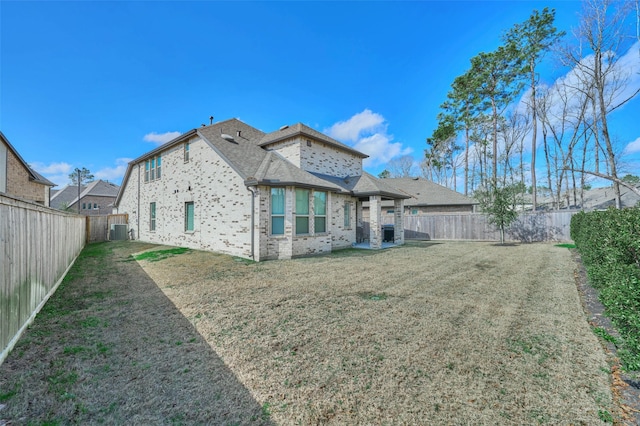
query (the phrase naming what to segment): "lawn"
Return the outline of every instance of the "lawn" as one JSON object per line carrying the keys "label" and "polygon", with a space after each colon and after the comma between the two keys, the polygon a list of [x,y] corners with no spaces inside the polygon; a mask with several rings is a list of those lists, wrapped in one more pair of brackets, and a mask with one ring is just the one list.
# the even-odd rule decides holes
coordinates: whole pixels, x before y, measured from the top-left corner
{"label": "lawn", "polygon": [[131,261],[130,252],[168,249],[137,243],[101,244],[105,259],[80,258],[70,278],[52,299],[53,312],[41,314],[0,370],[0,419],[47,421],[51,424],[117,422],[180,424],[319,424],[596,424],[612,420],[616,413],[609,384],[611,375],[603,349],[585,319],[574,279],[575,266],[568,249],[546,244],[501,246],[490,243],[450,243],[410,242],[404,246],[381,251],[345,250],[325,256],[258,263],[207,252],[175,250]]}

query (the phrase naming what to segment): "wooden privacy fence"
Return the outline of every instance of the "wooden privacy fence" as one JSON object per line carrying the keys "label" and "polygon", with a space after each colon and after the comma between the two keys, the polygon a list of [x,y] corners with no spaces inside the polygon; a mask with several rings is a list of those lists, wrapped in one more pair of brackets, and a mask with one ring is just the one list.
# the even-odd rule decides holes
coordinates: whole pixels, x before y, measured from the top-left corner
{"label": "wooden privacy fence", "polygon": [[[405,239],[446,240],[500,241],[499,231],[492,225],[484,214],[455,214],[437,215],[404,215],[404,222]],[[577,211],[560,211],[556,212],[547,212],[520,214],[517,220],[505,231],[505,239],[510,241],[529,242],[554,241],[570,241],[570,220]],[[382,223],[393,223],[393,216],[383,215]],[[364,236],[368,236],[369,229],[368,223],[364,223]]]}
{"label": "wooden privacy fence", "polygon": [[82,249],[85,242],[85,220],[83,216],[63,212],[9,197],[0,195],[0,351],[0,365],[23,332],[56,289]]}
{"label": "wooden privacy fence", "polygon": [[86,216],[86,227],[87,243],[101,242],[109,240],[109,232],[111,228],[111,225],[120,224],[128,224],[128,214],[112,214],[110,215],[90,216]]}

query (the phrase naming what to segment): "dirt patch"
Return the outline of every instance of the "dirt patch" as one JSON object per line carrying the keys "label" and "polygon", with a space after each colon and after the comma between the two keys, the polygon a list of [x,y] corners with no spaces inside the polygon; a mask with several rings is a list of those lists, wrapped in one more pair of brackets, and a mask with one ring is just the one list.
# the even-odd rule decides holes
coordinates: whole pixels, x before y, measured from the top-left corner
{"label": "dirt patch", "polygon": [[345,250],[326,256],[258,263],[207,252],[175,250],[133,262],[130,253],[171,248],[124,242],[89,245],[64,283],[0,369],[0,418],[10,424],[126,423],[149,424],[425,424],[596,424],[617,418],[606,355],[586,321],[574,281],[575,265],[568,250],[544,244],[497,247],[489,243],[409,243],[404,247],[380,251]]}

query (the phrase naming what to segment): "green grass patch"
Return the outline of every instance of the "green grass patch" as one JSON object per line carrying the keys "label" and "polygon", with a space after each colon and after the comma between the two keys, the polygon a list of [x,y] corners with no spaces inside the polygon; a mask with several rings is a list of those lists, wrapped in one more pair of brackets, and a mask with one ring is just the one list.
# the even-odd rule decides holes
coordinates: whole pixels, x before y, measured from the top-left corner
{"label": "green grass patch", "polygon": [[358,296],[365,300],[378,301],[385,300],[389,297],[384,293],[363,292],[360,292],[359,294],[358,292]]}
{"label": "green grass patch", "polygon": [[575,244],[567,243],[560,243],[562,244],[557,244],[554,246],[558,247],[565,248],[569,249],[576,248],[576,246]]}
{"label": "green grass patch", "polygon": [[601,327],[593,327],[593,332],[598,336],[606,341],[607,341],[615,345],[617,345],[617,339],[608,333],[607,330]]}
{"label": "green grass patch", "polygon": [[152,262],[159,261],[173,256],[190,252],[191,250],[187,248],[178,247],[170,249],[153,251],[141,253],[133,256],[136,261],[145,260]]}
{"label": "green grass patch", "polygon": [[19,385],[15,384],[11,390],[3,392],[0,392],[0,403],[3,403],[7,401],[17,394],[19,389]]}

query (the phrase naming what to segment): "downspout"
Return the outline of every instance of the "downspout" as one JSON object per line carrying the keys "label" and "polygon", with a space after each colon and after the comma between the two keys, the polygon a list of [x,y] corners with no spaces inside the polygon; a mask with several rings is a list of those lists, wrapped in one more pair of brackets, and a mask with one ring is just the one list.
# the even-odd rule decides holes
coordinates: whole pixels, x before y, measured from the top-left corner
{"label": "downspout", "polygon": [[137,228],[136,232],[138,233],[138,239],[140,239],[140,187],[140,163],[138,163],[138,174],[137,181],[138,185],[137,193],[138,191],[137,198],[138,203],[137,210]]}
{"label": "downspout", "polygon": [[255,220],[255,197],[256,193],[253,186],[248,186],[247,189],[252,193],[251,202],[251,255],[251,259],[255,260],[254,248],[255,244],[254,239],[255,241],[255,232],[254,228]]}

